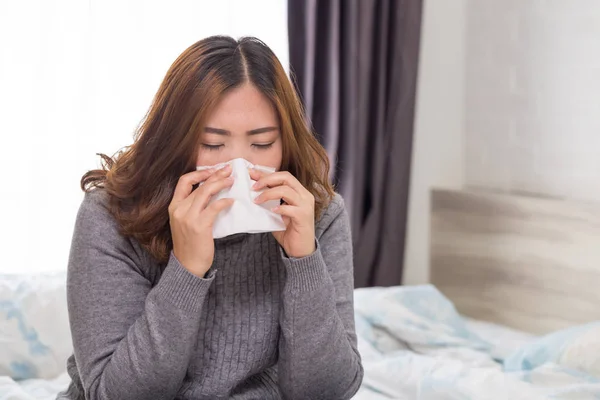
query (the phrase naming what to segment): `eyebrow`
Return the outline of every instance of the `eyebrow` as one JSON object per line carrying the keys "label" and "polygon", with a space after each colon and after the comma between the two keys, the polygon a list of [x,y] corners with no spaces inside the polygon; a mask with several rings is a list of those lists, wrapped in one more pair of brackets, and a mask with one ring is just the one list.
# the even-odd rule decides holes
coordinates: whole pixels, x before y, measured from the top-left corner
{"label": "eyebrow", "polygon": [[[270,127],[265,127],[251,130],[246,132],[249,135],[254,135],[273,131],[277,130],[280,128],[273,126],[268,126]],[[227,130],[211,127],[205,127],[204,132],[209,133],[228,136],[231,135],[231,132]]]}

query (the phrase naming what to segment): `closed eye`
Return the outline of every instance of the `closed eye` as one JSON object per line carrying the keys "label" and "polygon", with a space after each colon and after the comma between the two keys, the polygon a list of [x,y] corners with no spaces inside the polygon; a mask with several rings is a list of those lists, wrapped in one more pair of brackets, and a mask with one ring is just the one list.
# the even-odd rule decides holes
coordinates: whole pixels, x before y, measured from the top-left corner
{"label": "closed eye", "polygon": [[273,144],[275,142],[270,142],[272,143],[263,144],[259,144],[257,143],[252,145],[255,147],[255,148],[263,150],[269,149]]}
{"label": "closed eye", "polygon": [[204,148],[210,151],[218,150],[225,145],[221,144],[214,145],[210,144],[206,144],[204,143],[202,144],[203,148]]}

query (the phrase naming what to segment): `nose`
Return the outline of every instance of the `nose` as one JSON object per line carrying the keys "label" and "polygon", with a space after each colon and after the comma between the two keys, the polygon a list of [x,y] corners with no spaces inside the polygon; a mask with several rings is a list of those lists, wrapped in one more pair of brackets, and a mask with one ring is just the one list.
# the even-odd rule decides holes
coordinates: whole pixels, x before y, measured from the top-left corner
{"label": "nose", "polygon": [[251,149],[245,148],[248,146],[244,146],[240,145],[238,146],[233,146],[227,156],[229,160],[232,160],[237,158],[241,158],[246,160],[254,164],[256,163],[255,156],[256,155],[252,154]]}
{"label": "nose", "polygon": [[229,159],[227,160],[231,160],[235,159],[240,158],[253,162],[250,158],[251,158],[251,156],[245,152],[230,152],[230,153],[227,158]]}

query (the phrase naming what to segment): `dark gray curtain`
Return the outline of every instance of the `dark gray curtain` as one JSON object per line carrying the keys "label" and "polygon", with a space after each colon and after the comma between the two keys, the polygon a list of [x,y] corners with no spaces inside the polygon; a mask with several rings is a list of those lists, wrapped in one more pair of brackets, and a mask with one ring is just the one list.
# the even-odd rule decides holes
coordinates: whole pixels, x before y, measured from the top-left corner
{"label": "dark gray curtain", "polygon": [[422,0],[288,0],[288,23],[291,70],[306,109],[307,115],[329,155],[333,165],[331,178],[344,198],[351,218],[354,246],[355,283],[357,287],[397,285],[401,283],[403,266],[414,115],[422,7]]}

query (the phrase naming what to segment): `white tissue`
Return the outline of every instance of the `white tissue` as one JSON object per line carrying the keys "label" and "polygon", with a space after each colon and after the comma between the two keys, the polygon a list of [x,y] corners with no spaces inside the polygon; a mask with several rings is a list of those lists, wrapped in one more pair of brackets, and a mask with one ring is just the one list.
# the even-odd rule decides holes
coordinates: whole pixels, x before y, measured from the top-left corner
{"label": "white tissue", "polygon": [[238,233],[256,233],[282,231],[286,229],[285,225],[281,216],[270,210],[275,207],[281,205],[279,200],[268,201],[260,205],[254,203],[254,199],[265,190],[256,191],[252,190],[252,185],[256,182],[250,178],[248,167],[272,174],[276,169],[253,164],[242,158],[237,158],[228,162],[211,166],[197,166],[197,170],[203,170],[211,168],[220,169],[228,164],[232,164],[232,175],[234,182],[230,188],[223,190],[211,198],[209,204],[223,198],[231,198],[236,199],[231,207],[219,213],[213,227],[213,237],[217,239]]}

